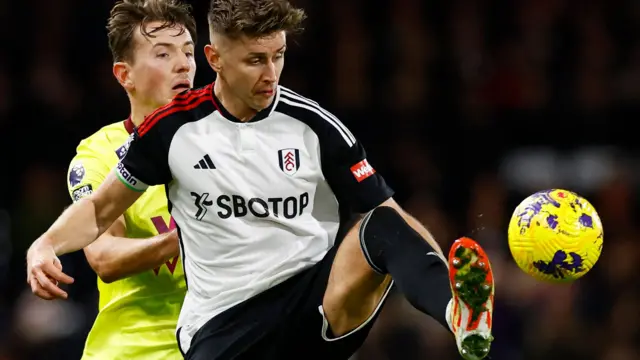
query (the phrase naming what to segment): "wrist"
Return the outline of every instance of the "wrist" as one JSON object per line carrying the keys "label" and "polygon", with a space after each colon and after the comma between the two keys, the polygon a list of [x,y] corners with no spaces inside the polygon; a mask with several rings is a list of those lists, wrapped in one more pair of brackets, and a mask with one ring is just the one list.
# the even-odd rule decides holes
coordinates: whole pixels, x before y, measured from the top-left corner
{"label": "wrist", "polygon": [[161,243],[161,253],[165,259],[169,259],[175,256],[179,253],[179,246],[178,241],[177,232],[178,231],[174,230],[169,233],[159,239]]}
{"label": "wrist", "polygon": [[40,251],[49,249],[55,253],[55,248],[54,248],[52,239],[44,234],[36,240],[29,248],[27,252],[27,256],[36,251]]}
{"label": "wrist", "polygon": [[42,236],[35,241],[32,247],[39,248],[54,248],[54,243],[53,239],[45,234],[42,235]]}

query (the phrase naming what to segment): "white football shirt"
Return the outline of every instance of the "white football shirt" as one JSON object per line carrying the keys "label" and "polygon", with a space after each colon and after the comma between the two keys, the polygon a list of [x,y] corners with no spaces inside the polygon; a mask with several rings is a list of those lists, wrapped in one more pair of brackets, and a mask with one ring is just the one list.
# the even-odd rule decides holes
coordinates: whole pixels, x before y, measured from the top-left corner
{"label": "white football shirt", "polygon": [[127,153],[116,169],[119,178],[132,189],[143,191],[150,185],[166,184],[170,211],[179,231],[181,252],[188,289],[178,324],[178,342],[185,353],[196,331],[209,320],[224,311],[282,282],[319,262],[334,244],[340,223],[340,211],[365,213],[392,196],[392,191],[367,161],[364,149],[350,131],[333,115],[314,102],[280,86],[271,105],[256,115],[250,122],[242,123],[225,110],[215,96],[212,84],[203,88],[188,91],[177,96],[173,102],[148,116],[134,134]]}

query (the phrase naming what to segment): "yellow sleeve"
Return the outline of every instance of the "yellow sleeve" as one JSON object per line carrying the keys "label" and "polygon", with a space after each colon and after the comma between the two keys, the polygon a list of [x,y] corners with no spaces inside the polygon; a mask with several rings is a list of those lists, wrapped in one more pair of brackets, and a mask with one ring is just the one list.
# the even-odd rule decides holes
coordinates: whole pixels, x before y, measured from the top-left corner
{"label": "yellow sleeve", "polygon": [[86,139],[81,142],[77,149],[76,156],[72,159],[67,176],[67,183],[69,194],[74,202],[90,194],[99,187],[113,167],[108,165],[111,150],[109,142],[93,141]]}

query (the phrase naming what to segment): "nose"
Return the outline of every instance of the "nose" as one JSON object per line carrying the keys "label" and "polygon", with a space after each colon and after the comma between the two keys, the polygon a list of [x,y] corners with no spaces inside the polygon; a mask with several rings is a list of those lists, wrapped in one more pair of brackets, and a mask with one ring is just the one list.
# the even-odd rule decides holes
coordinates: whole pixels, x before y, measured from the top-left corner
{"label": "nose", "polygon": [[276,82],[277,80],[276,64],[272,61],[269,61],[264,68],[265,70],[263,74],[263,81],[270,83]]}
{"label": "nose", "polygon": [[176,72],[181,73],[189,72],[190,71],[192,66],[191,62],[189,58],[186,54],[182,53],[179,53],[181,54],[177,57],[176,64]]}

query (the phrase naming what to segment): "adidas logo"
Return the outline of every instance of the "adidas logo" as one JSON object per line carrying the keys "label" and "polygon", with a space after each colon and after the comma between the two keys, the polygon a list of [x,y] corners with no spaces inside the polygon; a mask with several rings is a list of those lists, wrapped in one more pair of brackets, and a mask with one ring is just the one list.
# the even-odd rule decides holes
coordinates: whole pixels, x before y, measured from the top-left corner
{"label": "adidas logo", "polygon": [[195,166],[194,164],[194,169],[216,169],[216,168],[209,155],[207,153]]}

